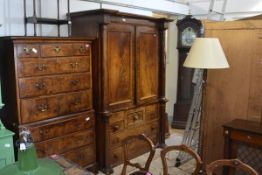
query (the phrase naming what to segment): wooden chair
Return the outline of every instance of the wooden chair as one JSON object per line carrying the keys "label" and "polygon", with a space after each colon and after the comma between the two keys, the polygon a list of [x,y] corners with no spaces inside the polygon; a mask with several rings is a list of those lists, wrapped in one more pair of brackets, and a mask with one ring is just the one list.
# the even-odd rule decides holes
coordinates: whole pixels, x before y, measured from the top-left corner
{"label": "wooden chair", "polygon": [[[141,135],[130,136],[123,140],[124,154],[124,163],[121,175],[126,175],[126,172],[127,166],[131,166],[136,168],[139,169],[139,170],[130,174],[131,175],[146,175],[149,170],[150,165],[153,159],[155,152],[155,147],[153,143],[148,137],[143,134],[139,134]],[[131,163],[129,158],[128,157],[128,144],[136,140],[140,140],[144,142],[148,145],[150,149],[150,153],[148,158],[144,167],[143,167],[138,163]]]}
{"label": "wooden chair", "polygon": [[168,146],[163,149],[160,153],[163,167],[163,175],[168,175],[168,167],[166,159],[166,154],[171,151],[180,151],[189,154],[194,160],[195,158],[196,163],[194,172],[191,174],[195,175],[199,174],[200,171],[202,166],[202,161],[200,157],[195,151],[188,147],[184,145],[179,145],[175,146],[175,145],[173,146]]}
{"label": "wooden chair", "polygon": [[258,174],[253,168],[248,165],[237,159],[220,159],[222,160],[217,160],[211,163],[206,166],[206,174],[209,175],[213,175],[214,171],[216,168],[225,166],[234,168],[235,169],[240,169],[245,172],[249,174],[250,175],[258,175]]}

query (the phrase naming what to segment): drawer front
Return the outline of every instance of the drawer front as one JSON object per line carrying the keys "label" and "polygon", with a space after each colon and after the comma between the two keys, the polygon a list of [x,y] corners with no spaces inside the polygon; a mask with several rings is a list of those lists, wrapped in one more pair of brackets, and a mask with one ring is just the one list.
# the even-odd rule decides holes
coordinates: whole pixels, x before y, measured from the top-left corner
{"label": "drawer front", "polygon": [[[130,142],[127,147],[128,153],[127,157],[128,156],[131,160],[132,159],[145,153],[149,151],[150,150],[148,145],[145,142],[137,140],[132,141],[134,142]],[[109,158],[110,164],[112,164],[114,166],[118,165],[122,163],[123,163],[124,158],[124,154],[123,147],[118,147],[109,151],[110,153]]]}
{"label": "drawer front", "polygon": [[156,104],[154,105],[146,106],[145,109],[145,120],[148,121],[154,120],[159,118],[158,105]]}
{"label": "drawer front", "polygon": [[110,134],[110,140],[109,138],[110,142],[109,140],[110,144],[110,148],[114,148],[122,145],[122,141],[126,138],[126,134],[123,130],[123,132],[121,132],[117,134]]}
{"label": "drawer front", "polygon": [[125,127],[124,122],[124,120],[120,120],[122,121],[118,121],[114,123],[110,124],[110,133],[115,134],[113,133],[117,133],[124,130],[124,125]]}
{"label": "drawer front", "polygon": [[19,86],[20,96],[21,98],[38,96],[43,95],[48,95],[66,92],[74,91],[78,90],[89,89],[91,86],[90,73],[82,73],[80,74],[67,75],[53,76],[38,77],[32,78],[23,78],[19,79]]}
{"label": "drawer front", "polygon": [[39,59],[34,58],[20,59],[18,61],[18,68],[17,66],[18,73],[18,77],[26,77],[31,76],[48,75],[55,74],[85,72],[90,72],[90,58],[91,57],[88,56],[84,57],[70,57],[62,58],[64,57],[56,58],[47,58],[43,59],[39,58]]}
{"label": "drawer front", "polygon": [[73,47],[73,54],[76,55],[90,55],[90,53],[91,45],[87,43],[76,43],[78,44],[74,44]]}
{"label": "drawer front", "polygon": [[118,122],[122,120],[124,120],[125,116],[125,112],[123,111],[115,113],[114,113],[110,116],[109,121],[110,124],[112,124],[116,122]]}
{"label": "drawer front", "polygon": [[38,121],[42,120],[72,113],[85,111],[91,108],[92,107],[91,94],[91,90],[87,90],[83,91],[53,96],[30,99],[22,99],[21,102],[21,120],[22,124]]}
{"label": "drawer front", "polygon": [[96,162],[96,154],[95,156],[96,151],[95,149],[95,145],[92,144],[92,145],[87,146],[75,149],[75,150],[67,152],[64,154],[63,155],[65,158],[71,161],[76,163],[81,166],[84,167],[88,165],[92,164]]}
{"label": "drawer front", "polygon": [[118,165],[122,163],[124,159],[124,155],[123,148],[121,147],[119,147],[115,149],[109,151],[109,155],[110,153],[109,158],[110,164],[114,166]]}
{"label": "drawer front", "polygon": [[127,112],[126,121],[126,126],[129,127],[134,126],[140,124],[142,124],[144,121],[144,111],[145,113],[144,109],[138,109],[140,110],[132,111]]}
{"label": "drawer front", "polygon": [[149,135],[155,134],[154,135],[158,133],[159,133],[159,121],[158,120],[147,124],[146,126],[147,130],[146,128],[146,133],[144,134]]}
{"label": "drawer front", "polygon": [[260,146],[262,146],[262,136],[260,135],[250,133],[239,131],[233,131],[235,130],[231,131],[231,139],[233,139],[239,141],[248,143],[253,144]]}
{"label": "drawer front", "polygon": [[86,71],[89,72],[90,72],[90,65],[91,65],[90,61],[91,61],[90,57],[72,57],[68,58],[59,58],[57,62],[58,62],[58,67],[59,72],[64,73],[82,72]]}
{"label": "drawer front", "polygon": [[94,128],[95,118],[93,114],[83,113],[82,114],[74,115],[70,116],[70,119],[63,120],[59,120],[55,122],[51,122],[45,125],[38,126],[34,127],[34,126],[29,127],[35,142],[38,142],[46,140],[75,132],[82,130],[85,130],[90,128]]}
{"label": "drawer front", "polygon": [[37,149],[37,153],[39,157],[42,157],[54,154],[59,154],[64,153],[70,150],[86,145],[93,144],[94,142],[94,131],[92,130],[88,130],[90,131],[83,131],[71,134],[57,138],[50,140],[35,143],[36,149]]}
{"label": "drawer front", "polygon": [[48,44],[45,44],[41,45],[41,56],[44,57],[50,57],[67,56],[72,56],[73,54],[72,44],[64,44],[56,43],[58,44],[52,43]]}
{"label": "drawer front", "polygon": [[17,44],[16,47],[17,57],[23,58],[32,57],[39,57],[40,54],[38,53],[40,53],[39,50],[40,52],[39,45],[37,44]]}

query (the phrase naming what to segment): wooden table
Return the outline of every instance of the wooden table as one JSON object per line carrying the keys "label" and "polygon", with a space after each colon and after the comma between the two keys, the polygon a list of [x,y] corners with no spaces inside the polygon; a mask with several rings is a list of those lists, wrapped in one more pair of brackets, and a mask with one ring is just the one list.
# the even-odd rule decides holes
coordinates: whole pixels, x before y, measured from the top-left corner
{"label": "wooden table", "polygon": [[233,158],[237,158],[253,167],[255,170],[259,172],[259,174],[262,174],[262,126],[260,123],[256,122],[238,119],[237,119],[223,125],[224,129],[225,142],[224,149],[224,157],[227,159]]}

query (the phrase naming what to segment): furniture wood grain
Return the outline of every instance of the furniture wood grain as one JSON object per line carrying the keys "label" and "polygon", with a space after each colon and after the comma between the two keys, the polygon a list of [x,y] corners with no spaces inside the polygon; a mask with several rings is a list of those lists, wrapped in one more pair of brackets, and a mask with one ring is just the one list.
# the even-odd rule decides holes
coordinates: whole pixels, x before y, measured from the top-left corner
{"label": "furniture wood grain", "polygon": [[[121,146],[122,140],[129,136],[144,133],[150,138],[160,145],[164,146],[166,117],[165,114],[165,104],[167,101],[165,97],[165,67],[164,44],[166,24],[169,20],[161,19],[151,18],[128,14],[112,10],[99,9],[90,11],[71,13],[72,24],[72,36],[79,36],[96,37],[93,47],[93,67],[94,107],[96,111],[97,121],[97,146],[98,160],[100,168],[104,173],[112,173],[112,166],[115,166],[123,161],[122,148]],[[141,147],[137,144],[137,149],[133,149],[131,158],[146,152],[146,148],[139,151]]]}
{"label": "furniture wood grain", "polygon": [[70,160],[74,161],[84,167],[96,165],[95,145],[95,119],[92,100],[92,94],[91,41],[81,38],[63,38],[41,37],[2,37],[0,43],[0,48],[2,72],[4,103],[6,104],[3,119],[6,126],[10,129],[16,132],[16,139],[18,138],[19,128],[26,127],[31,130],[37,150],[38,156],[43,157],[53,154],[62,154]]}
{"label": "furniture wood grain", "polygon": [[223,147],[220,146],[224,144],[222,125],[236,118],[250,120],[260,122],[262,121],[262,101],[260,88],[261,76],[261,68],[255,69],[253,67],[261,67],[261,64],[258,60],[260,54],[259,43],[261,42],[259,38],[260,36],[261,20],[244,20],[246,21],[222,22],[205,22],[205,25],[206,37],[217,37],[220,41],[230,66],[230,69],[212,70],[208,70],[206,85],[204,91],[204,95],[202,123],[201,135],[202,141],[202,156],[204,163],[209,163],[215,160],[223,158]]}

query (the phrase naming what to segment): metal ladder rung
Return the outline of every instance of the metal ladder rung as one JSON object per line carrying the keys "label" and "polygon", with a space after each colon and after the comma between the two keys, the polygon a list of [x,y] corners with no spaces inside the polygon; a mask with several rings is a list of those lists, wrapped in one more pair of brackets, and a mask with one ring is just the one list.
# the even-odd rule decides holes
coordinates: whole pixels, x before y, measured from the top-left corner
{"label": "metal ladder rung", "polygon": [[225,11],[227,2],[227,0],[223,0],[223,4],[221,10],[221,12],[214,11],[213,8],[214,10],[215,0],[211,0],[210,3],[208,13],[207,19],[210,19],[211,15],[213,12],[217,14],[218,14],[222,15],[220,16],[220,20],[223,20],[224,18]]}

